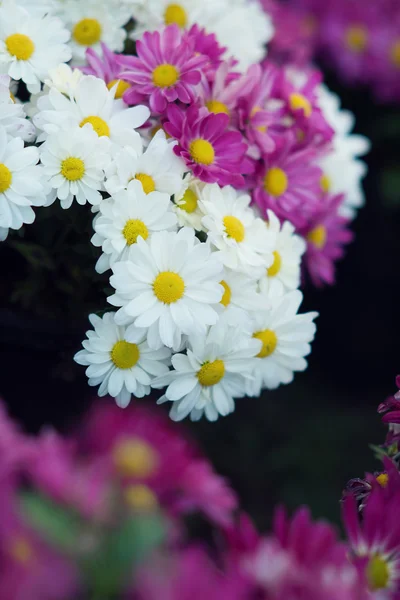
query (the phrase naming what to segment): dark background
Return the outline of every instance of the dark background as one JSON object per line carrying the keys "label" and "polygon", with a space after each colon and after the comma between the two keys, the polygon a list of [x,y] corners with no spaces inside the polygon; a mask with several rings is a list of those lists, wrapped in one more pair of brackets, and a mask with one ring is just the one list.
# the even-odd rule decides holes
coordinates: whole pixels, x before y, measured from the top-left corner
{"label": "dark background", "polygon": [[[281,502],[292,508],[304,503],[309,504],[315,516],[322,516],[338,522],[340,493],[348,479],[379,468],[367,444],[383,442],[385,431],[376,412],[377,405],[395,390],[394,379],[400,369],[398,346],[400,328],[398,271],[400,263],[400,144],[400,107],[377,106],[367,90],[347,90],[328,74],[328,85],[342,97],[343,106],[355,112],[357,119],[356,131],[371,138],[374,147],[367,159],[370,171],[365,183],[367,202],[353,225],[356,237],[344,261],[339,264],[336,286],[320,290],[306,288],[303,310],[319,310],[318,329],[307,373],[297,375],[294,384],[265,394],[259,399],[238,400],[235,414],[216,423],[185,424],[213,462],[217,470],[228,477],[240,495],[244,506],[263,528],[269,524],[273,506]],[[73,363],[72,356],[78,350],[88,323],[72,316],[70,306],[95,292],[83,287],[84,278],[70,276],[64,286],[70,295],[65,306],[61,299],[51,321],[45,318],[50,293],[54,301],[64,296],[53,295],[54,272],[50,269],[34,297],[32,283],[15,291],[16,274],[38,272],[25,257],[7,244],[0,245],[0,303],[0,392],[13,416],[30,432],[36,432],[45,424],[52,424],[64,432],[75,423],[95,397],[88,388],[84,370]],[[23,312],[7,301],[12,293],[17,293],[20,302],[31,295],[34,306]],[[71,258],[58,245],[57,264],[62,266],[70,260],[76,264],[79,248]],[[82,233],[81,244],[87,245]],[[87,266],[93,274],[93,263]],[[49,220],[46,230],[53,227]],[[80,314],[87,315],[87,307]]]}

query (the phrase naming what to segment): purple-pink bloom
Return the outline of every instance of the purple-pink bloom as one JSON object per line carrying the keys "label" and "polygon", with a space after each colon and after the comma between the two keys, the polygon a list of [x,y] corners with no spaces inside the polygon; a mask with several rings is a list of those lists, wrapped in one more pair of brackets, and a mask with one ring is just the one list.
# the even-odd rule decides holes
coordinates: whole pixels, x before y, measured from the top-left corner
{"label": "purple-pink bloom", "polygon": [[205,56],[208,60],[208,63],[205,68],[206,71],[213,71],[222,62],[223,58],[222,58],[226,51],[225,47],[220,46],[214,33],[207,33],[205,29],[200,27],[195,23],[190,29],[184,32],[184,39],[188,39],[193,46],[194,53]]}

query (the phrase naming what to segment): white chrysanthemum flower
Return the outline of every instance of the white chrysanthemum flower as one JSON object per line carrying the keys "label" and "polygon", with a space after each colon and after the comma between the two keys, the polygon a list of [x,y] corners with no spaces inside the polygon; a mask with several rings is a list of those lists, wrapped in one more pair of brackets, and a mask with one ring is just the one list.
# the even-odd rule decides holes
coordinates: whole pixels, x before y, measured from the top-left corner
{"label": "white chrysanthemum flower", "polygon": [[263,388],[274,389],[280,385],[292,382],[295,372],[305,370],[307,366],[305,358],[311,351],[310,343],[314,338],[316,327],[313,321],[319,314],[315,312],[297,314],[303,298],[302,294],[298,289],[283,295],[277,294],[269,294],[265,300],[270,303],[270,308],[264,311],[253,312],[253,337],[261,341],[262,346],[254,372],[254,380],[247,383],[247,394],[251,396],[259,396]]}
{"label": "white chrysanthemum flower", "polygon": [[295,234],[295,228],[290,222],[285,221],[282,226],[276,215],[270,210],[267,211],[268,219],[266,222],[267,229],[274,238],[273,254],[274,260],[271,266],[267,268],[264,275],[260,281],[260,287],[262,291],[272,290],[272,293],[280,293],[296,289],[300,286],[301,268],[301,259],[306,249],[306,244],[304,239],[300,236]]}
{"label": "white chrysanthemum flower", "polygon": [[140,398],[150,393],[150,386],[153,378],[167,373],[171,354],[170,350],[164,347],[158,350],[151,350],[146,341],[146,330],[131,326],[127,328],[116,325],[114,318],[115,313],[110,312],[105,314],[102,318],[93,314],[88,317],[94,329],[87,332],[87,340],[83,341],[84,350],[79,351],[74,358],[77,363],[88,367],[86,371],[90,386],[100,385],[98,395],[102,397],[108,394],[116,399],[117,404],[121,407],[125,407],[129,404],[132,395]]}
{"label": "white chrysanthemum flower", "polygon": [[0,75],[0,126],[4,127],[9,137],[21,137],[24,141],[31,142],[35,139],[36,135],[35,128],[32,123],[25,118],[25,115],[23,105],[16,103],[14,98],[10,89],[10,76]]}
{"label": "white chrysanthemum flower", "polygon": [[40,91],[41,83],[48,75],[49,70],[71,59],[71,52],[67,45],[70,35],[59,19],[48,15],[34,17],[22,7],[8,5],[0,7],[0,72],[6,73],[16,80],[21,80],[25,82],[30,92],[35,94]]}
{"label": "white chrysanthemum flower", "polygon": [[196,178],[191,173],[187,173],[181,183],[181,188],[179,192],[175,193],[174,198],[174,210],[177,216],[179,225],[192,227],[197,231],[205,230],[202,224],[202,219],[204,216],[199,201],[202,189],[207,185]]}
{"label": "white chrysanthemum flower", "polygon": [[7,228],[0,227],[0,242],[5,240],[7,238],[9,231],[9,229]]}
{"label": "white chrysanthemum flower", "polygon": [[24,223],[29,224],[33,223],[35,216],[32,206],[41,206],[45,204],[46,197],[44,192],[42,180],[42,169],[37,164],[39,160],[39,154],[37,148],[33,147],[24,148],[24,144],[21,138],[8,139],[5,129],[0,126],[0,227],[18,230]]}
{"label": "white chrysanthemum flower", "polygon": [[114,275],[109,279],[117,294],[108,299],[111,304],[122,307],[116,315],[117,322],[125,322],[134,321],[136,327],[148,327],[148,342],[151,347],[156,349],[164,345],[176,349],[180,347],[183,334],[189,335],[204,334],[208,325],[215,325],[218,319],[218,314],[213,306],[221,300],[224,288],[219,284],[222,278],[222,265],[216,254],[212,252],[208,243],[201,243],[195,236],[193,229],[183,228],[178,233],[164,232],[155,232],[148,243],[139,237],[136,244],[132,245],[129,251],[128,260],[115,263],[113,267]]}
{"label": "white chrysanthemum flower", "polygon": [[111,195],[122,189],[126,189],[132,178],[140,181],[146,194],[156,191],[165,193],[172,197],[182,186],[182,178],[185,171],[185,165],[181,159],[174,154],[173,147],[176,142],[169,142],[166,138],[165,133],[159,130],[143,153],[143,144],[139,138],[135,147],[127,147],[118,152],[106,172],[107,179],[106,188]]}
{"label": "white chrysanthemum flower", "polygon": [[74,96],[69,98],[54,88],[50,89],[48,95],[42,97],[38,102],[39,111],[34,118],[34,124],[44,132],[38,137],[38,141],[44,141],[49,133],[57,133],[62,129],[72,128],[77,126],[82,127],[88,122],[100,137],[108,137],[116,146],[135,146],[139,135],[135,130],[146,121],[150,113],[148,108],[141,105],[129,108],[124,108],[123,103],[114,100],[117,84],[109,91],[104,81],[92,76],[83,76],[78,83],[74,92]]}
{"label": "white chrysanthemum flower", "polygon": [[251,379],[256,355],[260,350],[260,342],[252,338],[236,328],[227,327],[223,335],[215,342],[215,336],[211,335],[212,342],[208,335],[200,336],[194,336],[190,338],[187,354],[175,354],[172,358],[173,371],[154,380],[152,386],[159,389],[168,386],[165,395],[160,398],[158,404],[169,401],[174,403],[170,413],[171,418],[177,422],[189,415],[193,421],[199,420],[203,415],[210,421],[216,421],[219,415],[225,416],[233,412],[235,407],[234,399],[245,396],[246,379]]}
{"label": "white chrysanthemum flower", "polygon": [[212,244],[218,251],[222,261],[226,267],[244,272],[253,277],[260,277],[264,271],[273,263],[273,246],[274,236],[270,235],[263,220],[257,217],[250,205],[251,199],[249,195],[239,192],[229,185],[221,189],[216,183],[205,187],[202,191],[201,198],[201,209],[205,215],[202,220],[203,228],[207,231],[208,237]]}
{"label": "white chrysanthemum flower", "polygon": [[0,1],[0,6],[9,7],[17,5],[24,8],[31,15],[36,17],[40,17],[46,14],[54,14],[59,0],[35,0],[34,2],[31,0],[3,0],[3,2]]}
{"label": "white chrysanthemum flower", "polygon": [[70,208],[74,199],[81,205],[89,203],[95,206],[100,204],[102,197],[100,191],[104,189],[104,169],[109,160],[109,140],[105,138],[99,138],[90,126],[86,125],[82,128],[74,128],[70,130],[62,130],[56,134],[50,135],[41,147],[40,156],[44,174],[51,189],[46,204],[51,205],[58,196],[63,209]]}
{"label": "white chrysanthemum flower", "polygon": [[67,64],[62,63],[55,68],[49,71],[49,77],[45,81],[45,85],[49,88],[55,88],[60,92],[70,97],[74,96],[77,86],[83,75],[82,71],[78,69],[73,69]]}
{"label": "white chrysanthemum flower", "polygon": [[117,262],[128,259],[129,248],[136,243],[139,237],[145,240],[150,238],[153,233],[157,231],[177,229],[177,222],[175,214],[173,213],[169,195],[158,192],[151,192],[146,195],[139,180],[132,180],[128,186],[127,190],[122,190],[118,192],[110,199],[103,202],[100,206],[100,212],[94,220],[94,227],[95,233],[91,240],[94,245],[102,247],[103,252],[96,265],[96,271],[100,273],[104,272]]}

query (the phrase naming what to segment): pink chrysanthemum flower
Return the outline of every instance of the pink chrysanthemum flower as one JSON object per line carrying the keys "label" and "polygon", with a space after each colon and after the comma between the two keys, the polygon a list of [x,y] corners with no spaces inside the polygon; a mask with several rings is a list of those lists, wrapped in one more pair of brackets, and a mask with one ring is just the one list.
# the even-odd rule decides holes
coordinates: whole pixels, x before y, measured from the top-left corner
{"label": "pink chrysanthemum flower", "polygon": [[327,195],[322,198],[318,209],[309,224],[304,228],[299,231],[304,236],[307,242],[307,248],[303,263],[314,285],[319,286],[325,284],[332,285],[335,281],[335,262],[344,256],[344,246],[352,241],[354,235],[347,228],[350,222],[348,219],[339,214],[339,209],[343,202],[343,195],[331,196]]}
{"label": "pink chrysanthemum flower", "polygon": [[240,187],[245,183],[242,174],[248,172],[248,165],[245,159],[247,147],[240,132],[228,130],[229,118],[226,114],[211,114],[205,109],[199,109],[193,106],[184,111],[175,106],[170,106],[167,113],[168,121],[164,124],[164,128],[167,133],[178,140],[178,144],[174,148],[174,152],[183,158],[186,164],[200,180],[209,183],[217,183],[222,186],[229,185]]}
{"label": "pink chrysanthemum flower", "polygon": [[149,104],[152,111],[156,113],[164,113],[169,103],[179,100],[187,105],[195,100],[195,87],[201,80],[201,70],[207,63],[207,57],[200,55],[196,55],[188,37],[184,39],[178,25],[170,25],[161,31],[145,32],[142,38],[137,43],[136,48],[138,56],[121,56],[119,60],[124,69],[120,76],[135,85],[135,92],[149,97]]}
{"label": "pink chrysanthemum flower", "polygon": [[190,29],[184,32],[183,40],[189,40],[193,47],[195,53],[204,56],[208,59],[208,65],[205,67],[208,72],[209,69],[214,70],[222,62],[223,58],[222,58],[226,51],[226,48],[219,45],[215,34],[211,33],[207,33],[205,29],[200,27],[195,23]]}
{"label": "pink chrysanthemum flower", "polygon": [[389,431],[386,440],[386,445],[389,446],[393,444],[398,444],[400,440],[400,374],[396,379],[396,385],[398,390],[394,396],[389,397],[386,401],[380,404],[378,408],[378,412],[383,415],[382,422],[389,426]]}
{"label": "pink chrysanthemum flower", "polygon": [[119,56],[110,50],[107,45],[101,42],[102,56],[101,56],[91,48],[88,48],[86,52],[86,60],[89,66],[83,66],[79,68],[85,75],[93,75],[104,80],[107,85],[108,89],[112,89],[114,85],[118,84],[115,96],[116,99],[124,98],[123,97],[126,91],[130,89],[130,84],[122,78],[121,71],[121,67],[118,61]]}

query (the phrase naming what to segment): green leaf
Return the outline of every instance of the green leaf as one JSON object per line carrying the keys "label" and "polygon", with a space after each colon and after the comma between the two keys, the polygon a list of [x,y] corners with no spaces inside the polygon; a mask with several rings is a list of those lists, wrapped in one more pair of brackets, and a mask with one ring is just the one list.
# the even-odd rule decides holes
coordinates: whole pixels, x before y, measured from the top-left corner
{"label": "green leaf", "polygon": [[33,268],[38,269],[44,269],[52,271],[56,268],[53,260],[44,247],[37,244],[20,241],[10,241],[9,246],[11,247],[22,255]]}

